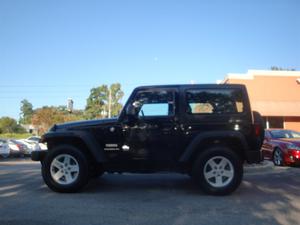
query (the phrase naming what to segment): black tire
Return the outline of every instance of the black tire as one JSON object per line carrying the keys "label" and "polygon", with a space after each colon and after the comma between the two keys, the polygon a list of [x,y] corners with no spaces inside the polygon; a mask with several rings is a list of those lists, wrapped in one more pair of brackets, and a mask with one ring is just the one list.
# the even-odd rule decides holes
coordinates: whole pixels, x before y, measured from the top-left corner
{"label": "black tire", "polygon": [[[242,180],[243,174],[243,165],[242,161],[237,154],[230,149],[226,147],[221,146],[218,146],[207,149],[200,154],[194,163],[192,173],[192,178],[201,189],[205,192],[212,195],[226,195],[230,194],[238,188]],[[215,168],[211,168],[211,163],[217,163]],[[210,178],[206,178],[206,176],[211,176],[207,174],[215,174]],[[217,184],[217,180],[220,181],[221,185]],[[228,177],[224,174],[230,174]]]}
{"label": "black tire", "polygon": [[[69,145],[61,145],[56,147],[55,147],[49,151],[42,163],[42,175],[44,180],[48,187],[54,191],[58,192],[67,193],[77,192],[83,188],[88,182],[89,178],[89,170],[87,157],[78,149],[73,146]],[[75,163],[78,168],[78,172],[76,172],[76,177],[72,183],[62,184],[55,180],[51,174],[51,163],[56,159],[65,156],[70,156]],[[61,177],[65,176],[64,180],[67,178],[65,174]]]}
{"label": "black tire", "polygon": [[282,151],[278,148],[275,148],[273,154],[272,160],[274,165],[277,166],[284,166],[284,162],[283,155]]}

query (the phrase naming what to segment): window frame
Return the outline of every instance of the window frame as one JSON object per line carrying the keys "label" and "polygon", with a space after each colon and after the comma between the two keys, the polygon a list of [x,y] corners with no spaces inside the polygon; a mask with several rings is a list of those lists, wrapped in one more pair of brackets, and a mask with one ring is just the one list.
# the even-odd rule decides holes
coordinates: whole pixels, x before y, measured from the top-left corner
{"label": "window frame", "polygon": [[137,118],[141,120],[155,119],[160,118],[167,118],[165,119],[173,118],[177,115],[178,103],[179,96],[178,95],[178,89],[174,88],[164,88],[156,89],[158,88],[154,88],[152,89],[147,89],[139,90],[136,92],[132,102],[129,104],[131,104],[138,99],[136,97],[139,93],[146,92],[157,92],[166,91],[171,93],[172,94],[173,102],[173,113],[170,115],[154,115],[146,116],[148,115],[142,116],[140,116],[140,109],[137,114]]}
{"label": "window frame", "polygon": [[[192,88],[188,88],[184,89],[183,95],[185,104],[183,106],[183,111],[186,116],[191,117],[201,117],[206,116],[215,117],[233,115],[245,115],[247,110],[245,102],[246,102],[244,91],[238,88],[204,88],[206,87],[200,88],[196,88],[190,87]],[[188,106],[189,104],[187,94],[190,91],[197,91],[201,92],[208,91],[219,91],[221,90],[225,90],[223,91],[230,90],[238,90],[241,92],[242,96],[243,111],[242,112],[238,112],[223,113],[225,112],[219,113],[188,113]]]}

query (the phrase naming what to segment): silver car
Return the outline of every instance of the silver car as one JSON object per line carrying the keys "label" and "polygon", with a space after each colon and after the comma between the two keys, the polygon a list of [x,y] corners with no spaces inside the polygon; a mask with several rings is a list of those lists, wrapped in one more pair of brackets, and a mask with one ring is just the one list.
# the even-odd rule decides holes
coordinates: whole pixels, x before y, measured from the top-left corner
{"label": "silver car", "polygon": [[0,139],[0,156],[4,158],[7,158],[9,156],[10,152],[10,150],[7,140],[3,139]]}

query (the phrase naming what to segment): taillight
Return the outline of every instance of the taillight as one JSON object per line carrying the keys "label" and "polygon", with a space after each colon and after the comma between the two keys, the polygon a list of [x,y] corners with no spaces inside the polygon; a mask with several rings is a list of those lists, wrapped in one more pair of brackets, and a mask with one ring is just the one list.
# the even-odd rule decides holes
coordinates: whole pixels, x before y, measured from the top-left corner
{"label": "taillight", "polygon": [[16,145],[20,151],[22,148],[22,146],[20,144],[16,144]]}
{"label": "taillight", "polygon": [[254,124],[254,126],[255,136],[260,137],[261,131],[261,126],[258,124]]}

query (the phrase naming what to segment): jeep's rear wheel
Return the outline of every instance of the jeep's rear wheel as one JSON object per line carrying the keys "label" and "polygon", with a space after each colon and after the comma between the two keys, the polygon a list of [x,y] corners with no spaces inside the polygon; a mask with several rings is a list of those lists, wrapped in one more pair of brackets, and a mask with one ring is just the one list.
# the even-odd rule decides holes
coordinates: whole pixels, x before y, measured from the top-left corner
{"label": "jeep's rear wheel", "polygon": [[206,193],[214,195],[226,195],[231,193],[238,188],[241,182],[243,174],[243,168],[242,161],[233,151],[226,147],[214,147],[206,150],[200,154],[195,162],[193,167],[192,176],[195,181]]}
{"label": "jeep's rear wheel", "polygon": [[78,149],[70,145],[62,145],[51,149],[45,158],[42,164],[42,175],[45,182],[48,186],[51,189],[58,192],[74,192],[78,191],[86,185],[88,181],[89,176],[88,171],[88,163],[87,159],[83,153]]}

